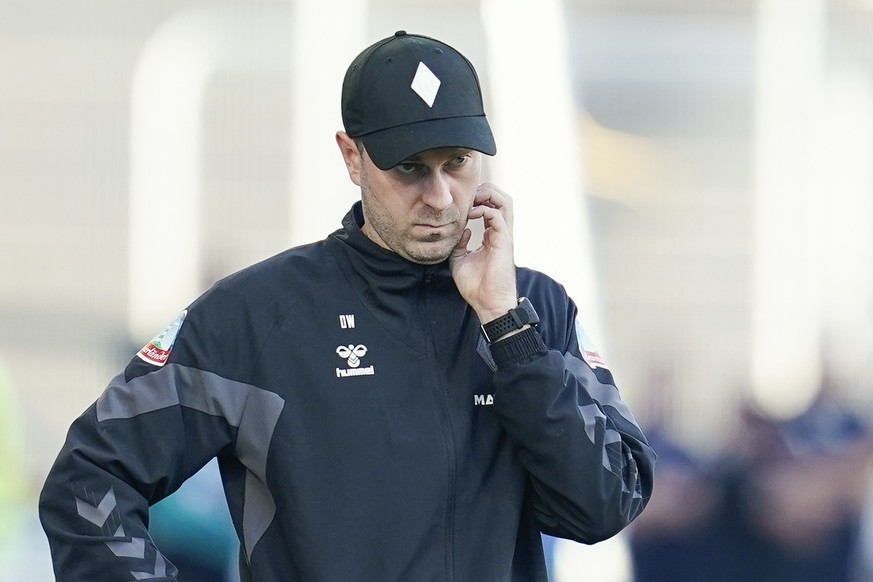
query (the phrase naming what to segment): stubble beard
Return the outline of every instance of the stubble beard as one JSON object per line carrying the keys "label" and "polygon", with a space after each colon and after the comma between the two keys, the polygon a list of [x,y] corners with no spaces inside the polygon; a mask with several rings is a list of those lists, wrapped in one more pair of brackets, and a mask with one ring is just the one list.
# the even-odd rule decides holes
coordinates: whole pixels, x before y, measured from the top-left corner
{"label": "stubble beard", "polygon": [[[448,237],[435,233],[422,237],[415,237],[406,229],[411,227],[411,223],[400,230],[392,217],[374,197],[368,187],[362,185],[361,188],[365,219],[365,233],[376,242],[412,262],[420,264],[437,264],[447,259],[463,234],[463,229],[459,228]],[[449,221],[445,218],[453,218],[435,213],[430,216],[416,218],[424,223],[437,224],[456,223],[457,219]],[[373,232],[379,239],[373,239]]]}

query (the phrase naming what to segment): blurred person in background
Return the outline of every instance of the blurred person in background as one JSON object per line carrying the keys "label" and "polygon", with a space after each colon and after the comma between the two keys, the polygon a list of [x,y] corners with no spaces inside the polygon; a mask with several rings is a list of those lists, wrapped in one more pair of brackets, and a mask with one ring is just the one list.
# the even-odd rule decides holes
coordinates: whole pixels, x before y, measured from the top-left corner
{"label": "blurred person in background", "polygon": [[649,425],[645,429],[650,445],[658,451],[658,461],[655,472],[658,485],[644,513],[629,527],[628,543],[634,582],[697,582],[701,580],[697,554],[703,549],[695,547],[711,520],[718,500],[718,489],[706,473],[706,464],[671,435],[668,427],[676,394],[675,373],[660,361],[650,372],[647,384],[651,389],[643,395],[641,405]]}
{"label": "blurred person in background", "polygon": [[682,451],[661,440],[657,432],[647,431],[651,443],[659,449],[658,490],[646,512],[632,527],[636,582],[705,580],[709,582],[858,582],[871,580],[858,567],[863,549],[859,542],[862,514],[868,489],[871,446],[869,429],[859,416],[840,403],[828,378],[824,380],[817,399],[801,414],[786,420],[773,418],[751,404],[741,407],[737,434],[722,454],[710,462],[690,462]]}
{"label": "blurred person in background", "polygon": [[718,500],[718,488],[706,473],[704,463],[668,436],[665,428],[646,429],[650,444],[658,451],[658,462],[655,474],[658,485],[644,513],[629,528],[629,544],[634,582],[697,582],[710,579],[701,576],[699,557],[703,549],[700,544],[713,516]]}
{"label": "blurred person in background", "polygon": [[744,410],[741,436],[746,442],[736,444],[746,452],[724,462],[720,468],[725,497],[713,528],[713,538],[719,564],[732,580],[758,579],[779,582],[851,581],[856,554],[866,471],[862,469],[869,461],[869,433],[856,417],[839,406],[825,393],[804,413],[788,421],[773,419],[752,408]]}
{"label": "blurred person in background", "polygon": [[[540,532],[591,544],[615,535],[641,512],[651,495],[655,454],[615,387],[611,372],[583,340],[576,306],[561,286],[543,274],[514,266],[512,200],[500,188],[480,181],[482,156],[496,153],[475,70],[464,56],[440,41],[400,31],[364,50],[348,68],[341,98],[344,129],[335,135],[350,178],[362,192],[338,230],[320,242],[295,248],[219,281],[137,354],[92,407],[76,420],[45,484],[39,505],[59,581],[176,579],[177,569],[156,547],[148,534],[148,507],[170,494],[211,459],[217,456],[231,515],[240,541],[241,579],[261,582],[299,580],[468,580],[544,582],[547,576]],[[471,250],[469,220],[484,221],[483,245]]]}

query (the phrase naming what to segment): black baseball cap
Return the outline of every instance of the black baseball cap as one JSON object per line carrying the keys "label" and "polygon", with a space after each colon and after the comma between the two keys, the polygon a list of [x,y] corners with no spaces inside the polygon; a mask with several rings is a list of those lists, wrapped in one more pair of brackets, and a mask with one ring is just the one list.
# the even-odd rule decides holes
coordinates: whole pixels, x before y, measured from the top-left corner
{"label": "black baseball cap", "polygon": [[422,151],[443,147],[469,148],[490,155],[496,154],[496,145],[485,115],[478,75],[469,60],[451,46],[429,37],[398,31],[392,36],[376,42],[358,55],[347,70],[342,87],[342,118],[345,130],[350,137],[360,139],[376,166],[386,170]]}

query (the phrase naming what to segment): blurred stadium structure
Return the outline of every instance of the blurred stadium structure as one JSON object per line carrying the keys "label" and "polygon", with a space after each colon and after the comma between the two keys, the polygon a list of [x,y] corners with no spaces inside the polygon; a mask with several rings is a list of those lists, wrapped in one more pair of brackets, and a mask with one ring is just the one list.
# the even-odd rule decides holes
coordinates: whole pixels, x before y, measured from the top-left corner
{"label": "blurred stadium structure", "polygon": [[806,408],[827,372],[839,400],[868,421],[873,407],[873,0],[567,0],[563,2],[376,0],[372,1],[4,0],[0,5],[0,354],[22,427],[14,449],[25,449],[25,458],[0,467],[3,481],[26,481],[35,495],[72,419],[89,405],[130,355],[216,278],[298,242],[321,238],[334,228],[357,194],[346,179],[332,139],[339,123],[339,85],[344,68],[358,49],[399,29],[437,36],[464,51],[480,70],[500,151],[485,171],[516,198],[519,262],[567,279],[622,390],[644,425],[656,423],[687,449],[705,456],[724,446],[749,402],[782,419]]}

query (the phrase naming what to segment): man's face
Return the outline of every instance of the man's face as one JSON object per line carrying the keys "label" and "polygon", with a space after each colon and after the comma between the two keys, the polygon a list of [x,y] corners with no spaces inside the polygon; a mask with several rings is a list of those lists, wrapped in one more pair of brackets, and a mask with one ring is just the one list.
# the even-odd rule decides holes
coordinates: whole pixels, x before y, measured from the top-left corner
{"label": "man's face", "polygon": [[365,221],[363,232],[378,244],[415,263],[426,264],[439,263],[447,258],[463,234],[479,181],[482,155],[472,150],[453,148],[440,148],[419,153],[385,172],[374,165],[365,151],[358,151],[359,169],[357,176],[350,170],[353,181],[361,187],[362,205]]}

